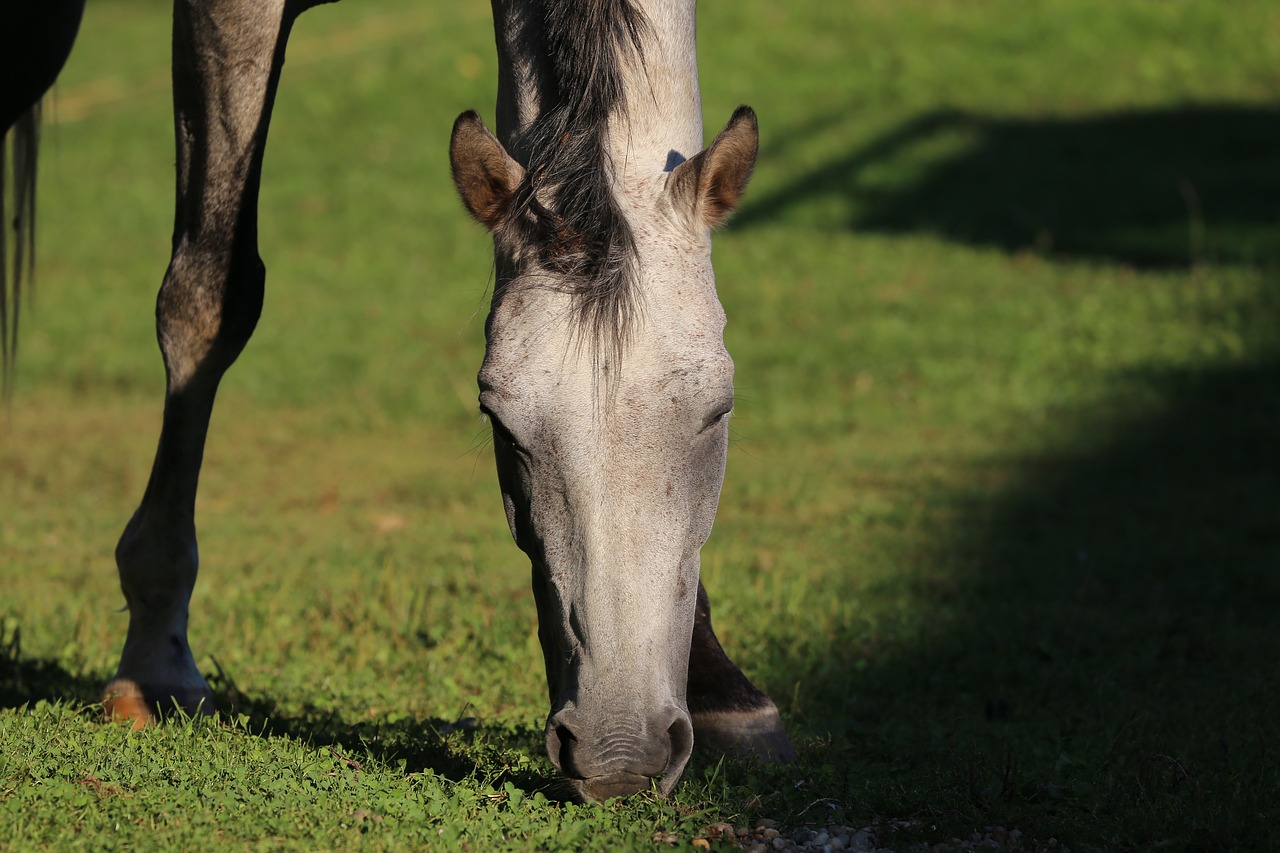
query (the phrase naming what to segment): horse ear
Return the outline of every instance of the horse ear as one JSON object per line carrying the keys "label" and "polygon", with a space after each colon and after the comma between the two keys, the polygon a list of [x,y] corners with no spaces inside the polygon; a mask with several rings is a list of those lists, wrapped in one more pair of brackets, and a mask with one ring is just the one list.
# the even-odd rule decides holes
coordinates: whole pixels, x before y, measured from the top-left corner
{"label": "horse ear", "polygon": [[491,231],[502,225],[515,189],[523,178],[524,170],[506,151],[498,140],[491,134],[475,111],[467,111],[460,115],[453,127],[450,150],[452,176],[462,201],[472,215]]}
{"label": "horse ear", "polygon": [[715,228],[723,224],[738,206],[753,170],[758,149],[758,127],[755,112],[749,106],[740,106],[709,147],[674,169],[669,180],[670,190],[677,205],[682,206],[706,227]]}

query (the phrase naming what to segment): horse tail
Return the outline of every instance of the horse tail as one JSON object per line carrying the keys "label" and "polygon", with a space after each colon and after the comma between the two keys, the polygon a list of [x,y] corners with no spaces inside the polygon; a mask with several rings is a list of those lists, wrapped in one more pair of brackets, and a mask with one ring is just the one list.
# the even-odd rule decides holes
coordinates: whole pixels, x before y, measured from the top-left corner
{"label": "horse tail", "polygon": [[[36,181],[40,118],[40,105],[39,100],[19,117],[0,144],[0,221],[4,224],[0,237],[0,394],[7,399],[12,392],[18,340],[18,333],[24,288],[29,292],[33,286],[35,269]],[[7,208],[12,203],[12,214]]]}

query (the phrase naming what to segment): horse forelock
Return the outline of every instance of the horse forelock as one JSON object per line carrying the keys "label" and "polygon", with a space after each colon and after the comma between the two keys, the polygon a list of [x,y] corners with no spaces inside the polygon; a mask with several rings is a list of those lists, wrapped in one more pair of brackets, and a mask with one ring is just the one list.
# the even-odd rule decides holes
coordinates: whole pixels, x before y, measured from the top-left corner
{"label": "horse forelock", "polygon": [[629,0],[544,0],[540,7],[543,43],[553,100],[522,135],[521,146],[528,154],[525,175],[516,191],[509,222],[516,239],[535,255],[544,274],[535,278],[535,282],[572,293],[576,303],[574,322],[577,334],[594,338],[596,357],[608,352],[620,359],[637,309],[634,233],[614,193],[614,166],[606,143],[610,120],[625,116],[624,63],[630,57],[643,61],[643,36],[649,26],[642,11]]}

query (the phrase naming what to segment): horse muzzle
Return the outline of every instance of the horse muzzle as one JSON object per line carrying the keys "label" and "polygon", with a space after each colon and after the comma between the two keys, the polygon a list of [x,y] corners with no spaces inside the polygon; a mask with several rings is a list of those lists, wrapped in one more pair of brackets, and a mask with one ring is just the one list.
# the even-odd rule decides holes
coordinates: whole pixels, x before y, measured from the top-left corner
{"label": "horse muzzle", "polygon": [[569,707],[552,714],[548,720],[546,739],[548,755],[555,766],[586,801],[602,801],[611,797],[624,797],[649,789],[655,781],[663,794],[669,793],[679,779],[692,752],[693,731],[689,713],[683,708],[672,706],[638,719],[629,714],[612,714],[610,719],[597,719],[579,709]]}

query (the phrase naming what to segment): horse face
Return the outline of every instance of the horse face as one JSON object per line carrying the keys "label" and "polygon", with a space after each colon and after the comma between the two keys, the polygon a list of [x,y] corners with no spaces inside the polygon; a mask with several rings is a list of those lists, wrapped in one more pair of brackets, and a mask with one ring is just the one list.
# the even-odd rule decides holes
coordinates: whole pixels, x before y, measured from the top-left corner
{"label": "horse face", "polygon": [[[536,247],[525,245],[508,228],[508,193],[521,178],[520,169],[477,121],[466,127],[466,115],[454,130],[454,174],[467,206],[496,233],[498,282],[487,325],[487,355],[479,373],[480,407],[492,423],[499,481],[512,536],[530,558],[552,709],[547,722],[547,750],[554,764],[589,800],[636,793],[658,778],[664,791],[676,783],[692,749],[692,729],[685,698],[701,548],[710,533],[724,473],[728,417],[733,405],[733,365],[723,345],[724,314],[715,295],[708,228],[733,208],[722,202],[731,192],[706,183],[716,170],[716,145],[676,169],[628,185],[622,199],[635,236],[633,264],[637,307],[622,347],[610,346],[583,323],[578,299]],[[737,147],[754,157],[754,117],[736,118],[738,133],[751,138]],[[733,163],[742,184],[751,168]]]}
{"label": "horse face", "polygon": [[637,332],[623,364],[602,380],[588,352],[575,352],[562,298],[516,287],[494,309],[487,355],[479,376],[481,406],[492,422],[498,475],[511,533],[532,561],[534,589],[551,700],[546,743],[553,762],[569,779],[582,780],[584,794],[596,798],[633,793],[659,775],[673,785],[692,749],[692,730],[684,699],[698,575],[698,553],[709,534],[724,473],[728,413],[732,406],[732,364],[714,333],[702,347],[680,347],[647,321]]}

